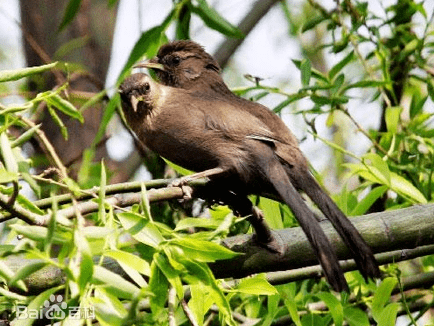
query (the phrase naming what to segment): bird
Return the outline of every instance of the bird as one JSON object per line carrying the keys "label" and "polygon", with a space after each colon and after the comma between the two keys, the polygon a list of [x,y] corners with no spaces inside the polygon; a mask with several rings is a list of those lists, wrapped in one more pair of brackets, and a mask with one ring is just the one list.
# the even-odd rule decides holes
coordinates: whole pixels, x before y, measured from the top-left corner
{"label": "bird", "polygon": [[[380,273],[372,251],[348,219],[319,185],[310,172],[307,160],[299,149],[297,140],[280,118],[264,106],[235,96],[227,87],[218,74],[219,70],[218,64],[202,48],[188,42],[181,42],[188,47],[175,46],[176,52],[167,51],[167,46],[160,49],[159,54],[163,54],[159,62],[151,63],[153,69],[167,73],[166,63],[176,61],[176,66],[182,66],[182,58],[187,61],[191,59],[194,67],[174,76],[170,74],[160,79],[161,83],[156,82],[146,74],[141,73],[131,74],[121,85],[119,89],[123,111],[127,122],[139,140],[152,150],[174,163],[208,177],[221,189],[236,194],[238,198],[246,198],[250,194],[271,194],[278,198],[289,206],[307,237],[324,271],[325,277],[336,292],[348,291],[348,285],[339,264],[337,256],[314,214],[309,208],[298,191],[302,190],[315,202],[324,214],[332,223],[350,250],[364,278],[379,277]],[[208,69],[213,71],[211,81],[207,80]],[[168,54],[172,59],[165,60]]]}

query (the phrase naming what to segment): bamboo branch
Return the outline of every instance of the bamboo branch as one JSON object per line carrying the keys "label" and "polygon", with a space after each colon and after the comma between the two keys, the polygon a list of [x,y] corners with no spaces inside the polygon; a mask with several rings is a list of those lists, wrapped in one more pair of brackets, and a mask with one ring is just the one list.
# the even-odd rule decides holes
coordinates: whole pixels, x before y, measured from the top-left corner
{"label": "bamboo branch", "polygon": [[[434,240],[433,216],[434,204],[415,206],[409,208],[366,215],[350,219],[375,253],[381,253],[398,250],[402,251],[393,256],[395,260],[405,259],[405,255],[409,255],[408,249],[411,249],[433,244]],[[241,235],[225,239],[223,244],[232,250],[245,254],[228,261],[218,261],[210,266],[217,278],[233,277],[238,278],[257,273],[276,271],[290,270],[319,264],[313,251],[303,232],[299,227],[275,231],[277,237],[281,238],[286,247],[283,255],[274,254],[256,244],[251,235]],[[342,260],[352,258],[349,251],[329,221],[321,221],[321,225],[336,250],[338,257]],[[317,269],[312,275],[320,276]]]}

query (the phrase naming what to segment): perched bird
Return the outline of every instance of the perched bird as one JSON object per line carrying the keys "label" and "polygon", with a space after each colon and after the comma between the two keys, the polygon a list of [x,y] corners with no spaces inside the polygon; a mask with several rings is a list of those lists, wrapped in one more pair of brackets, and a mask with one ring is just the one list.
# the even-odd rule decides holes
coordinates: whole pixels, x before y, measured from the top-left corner
{"label": "perched bird", "polygon": [[[188,59],[193,58],[194,68],[189,70],[187,66],[179,76],[162,78],[163,82],[176,81],[173,87],[154,82],[149,76],[140,73],[129,76],[119,88],[123,109],[128,124],[140,140],[153,151],[179,165],[207,176],[221,189],[237,194],[238,198],[247,198],[248,194],[271,194],[280,199],[290,207],[311,244],[323,268],[326,278],[336,291],[348,290],[348,286],[339,265],[336,254],[314,215],[297,190],[304,190],[330,220],[349,248],[358,266],[365,278],[380,276],[379,270],[371,250],[351,223],[318,184],[309,171],[307,161],[298,147],[297,140],[279,117],[260,104],[256,104],[235,96],[228,89],[218,74],[219,69],[217,63],[198,46],[189,42],[180,44],[191,45],[185,51],[175,45],[176,52],[167,52],[168,46],[161,48],[163,63],[166,56]],[[165,66],[161,67],[158,63],[152,63],[154,69],[168,72]],[[210,83],[206,82],[209,69],[214,71]],[[181,60],[175,64],[183,65]],[[195,86],[194,78],[199,86]]]}

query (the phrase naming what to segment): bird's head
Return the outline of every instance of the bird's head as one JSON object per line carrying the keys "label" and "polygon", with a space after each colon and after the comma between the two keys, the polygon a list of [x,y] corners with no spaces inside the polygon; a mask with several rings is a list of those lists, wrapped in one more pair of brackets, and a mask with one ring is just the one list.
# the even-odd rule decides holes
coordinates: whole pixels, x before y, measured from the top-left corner
{"label": "bird's head", "polygon": [[189,89],[195,86],[198,79],[209,72],[219,76],[220,68],[217,62],[198,44],[190,40],[173,41],[161,46],[156,57],[146,62],[140,63],[135,67],[144,67],[152,69],[155,71],[159,79],[164,85]]}
{"label": "bird's head", "polygon": [[119,88],[119,93],[121,97],[122,107],[126,115],[134,114],[138,114],[140,115],[148,113],[159,94],[159,85],[152,80],[150,76],[142,73],[135,73],[126,78]]}

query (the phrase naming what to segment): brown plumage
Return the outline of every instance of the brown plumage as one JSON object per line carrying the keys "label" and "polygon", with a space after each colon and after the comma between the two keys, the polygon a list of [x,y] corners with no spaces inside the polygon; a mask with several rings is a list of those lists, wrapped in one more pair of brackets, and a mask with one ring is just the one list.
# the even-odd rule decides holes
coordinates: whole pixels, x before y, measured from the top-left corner
{"label": "brown plumage", "polygon": [[311,210],[307,206],[297,190],[303,191],[312,199],[331,222],[350,250],[364,278],[379,277],[380,273],[372,251],[348,219],[318,184],[310,173],[306,159],[299,149],[297,140],[279,117],[262,105],[245,100],[233,94],[222,80],[217,62],[196,43],[189,41],[176,41],[161,47],[157,57],[140,66],[154,69],[163,85],[153,82],[146,74],[131,75],[120,88],[124,111],[128,122],[140,140],[153,150],[177,164],[197,172],[218,168],[223,172],[209,177],[215,182],[240,196],[251,194],[270,194],[279,198],[289,206],[309,239],[324,270],[327,279],[336,291],[348,290],[348,286],[339,265],[336,254]]}

